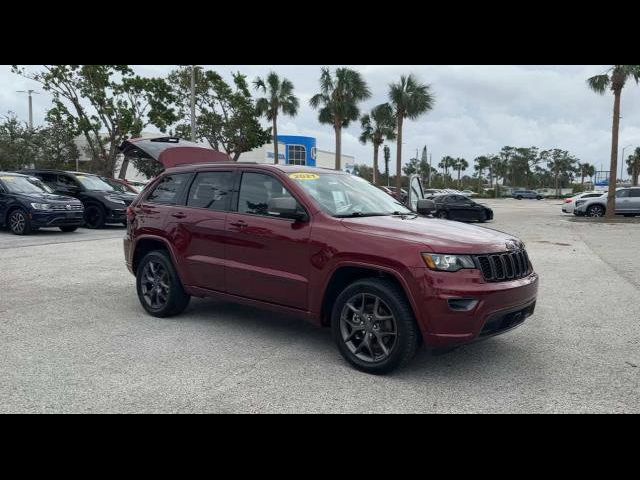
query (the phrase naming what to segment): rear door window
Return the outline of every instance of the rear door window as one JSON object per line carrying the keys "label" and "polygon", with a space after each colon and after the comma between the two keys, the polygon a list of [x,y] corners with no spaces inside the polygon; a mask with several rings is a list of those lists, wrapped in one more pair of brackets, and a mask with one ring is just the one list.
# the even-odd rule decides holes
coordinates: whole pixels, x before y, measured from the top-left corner
{"label": "rear door window", "polygon": [[154,203],[169,205],[175,205],[181,202],[185,189],[192,175],[188,172],[183,174],[174,174],[163,177],[159,184],[151,191],[147,198],[147,201]]}
{"label": "rear door window", "polygon": [[229,210],[229,202],[233,186],[233,173],[229,171],[217,171],[215,172],[206,172],[198,173],[190,188],[187,203],[188,207],[202,208],[219,211]]}
{"label": "rear door window", "polygon": [[640,189],[633,189],[631,190],[630,191],[630,197],[640,197]]}
{"label": "rear door window", "polygon": [[624,198],[629,197],[629,190],[621,190],[617,192],[616,193],[616,197],[619,198]]}

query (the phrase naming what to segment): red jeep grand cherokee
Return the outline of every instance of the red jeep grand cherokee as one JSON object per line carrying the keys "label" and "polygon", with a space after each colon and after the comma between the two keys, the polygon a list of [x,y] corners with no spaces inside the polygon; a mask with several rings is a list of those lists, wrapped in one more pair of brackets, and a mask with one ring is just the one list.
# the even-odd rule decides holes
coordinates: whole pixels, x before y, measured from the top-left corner
{"label": "red jeep grand cherokee", "polygon": [[230,163],[212,163],[171,167],[154,180],[129,208],[124,249],[128,268],[137,278],[137,291],[141,304],[151,315],[162,317],[179,314],[186,308],[191,296],[210,296],[297,314],[318,325],[330,325],[340,352],[353,366],[371,373],[385,373],[410,361],[422,341],[429,347],[450,347],[504,332],[516,326],[534,312],[538,280],[521,241],[498,231],[450,221],[418,216],[390,196],[359,177],[337,171],[295,166]]}

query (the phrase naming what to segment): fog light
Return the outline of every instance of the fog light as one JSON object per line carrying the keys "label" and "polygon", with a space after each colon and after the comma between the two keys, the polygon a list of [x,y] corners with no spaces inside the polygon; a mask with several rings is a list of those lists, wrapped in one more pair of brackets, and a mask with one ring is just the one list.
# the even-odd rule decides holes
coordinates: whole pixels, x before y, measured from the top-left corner
{"label": "fog light", "polygon": [[479,300],[471,299],[457,298],[459,299],[448,299],[448,304],[451,309],[457,311],[469,311],[473,309],[477,304]]}

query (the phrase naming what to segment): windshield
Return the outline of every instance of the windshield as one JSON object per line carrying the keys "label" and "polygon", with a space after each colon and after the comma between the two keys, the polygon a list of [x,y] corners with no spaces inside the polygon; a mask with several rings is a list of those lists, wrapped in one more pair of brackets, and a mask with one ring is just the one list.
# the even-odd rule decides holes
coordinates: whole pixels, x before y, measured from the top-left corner
{"label": "windshield", "polygon": [[93,175],[76,175],[75,177],[82,185],[82,186],[88,190],[107,191],[114,191],[113,187],[102,180],[98,177]]}
{"label": "windshield", "polygon": [[323,210],[334,217],[345,217],[368,216],[402,214],[411,214],[411,211],[395,199],[389,195],[358,176],[332,173],[292,173],[288,176],[296,182],[311,196],[318,202]]}
{"label": "windshield", "polygon": [[38,180],[30,177],[10,176],[0,176],[0,179],[10,193],[27,194],[38,193],[36,194],[51,193],[51,190],[46,187]]}

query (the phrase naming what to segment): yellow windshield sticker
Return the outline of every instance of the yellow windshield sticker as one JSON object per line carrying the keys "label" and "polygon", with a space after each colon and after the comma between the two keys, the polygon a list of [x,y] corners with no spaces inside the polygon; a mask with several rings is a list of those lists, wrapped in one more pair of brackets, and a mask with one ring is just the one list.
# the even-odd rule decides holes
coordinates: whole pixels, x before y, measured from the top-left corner
{"label": "yellow windshield sticker", "polygon": [[319,175],[311,173],[293,173],[289,175],[289,177],[295,180],[317,180],[321,177]]}
{"label": "yellow windshield sticker", "polygon": [[7,182],[11,182],[13,181],[15,177],[9,176],[2,176],[1,178],[0,176],[0,180],[7,181]]}

